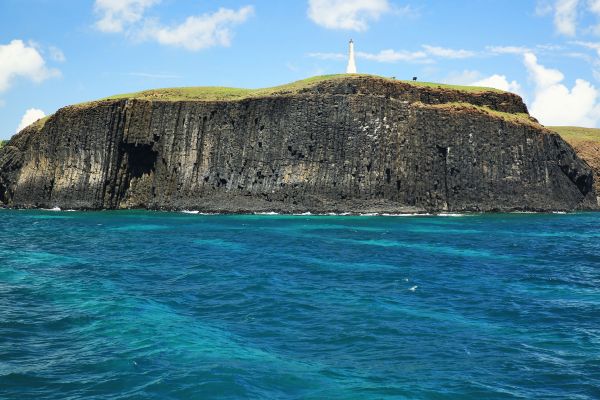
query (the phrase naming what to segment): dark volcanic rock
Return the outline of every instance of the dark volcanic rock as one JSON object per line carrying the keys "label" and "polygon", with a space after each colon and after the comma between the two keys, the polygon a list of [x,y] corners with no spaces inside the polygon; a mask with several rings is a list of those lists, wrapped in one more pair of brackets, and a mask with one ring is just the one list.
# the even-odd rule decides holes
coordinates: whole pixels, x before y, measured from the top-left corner
{"label": "dark volcanic rock", "polygon": [[183,101],[113,100],[62,108],[41,127],[31,126],[19,133],[0,152],[0,202],[11,207],[55,207],[81,209],[127,208],[182,209],[229,212],[260,211],[300,212],[403,212],[551,210],[589,209],[597,207],[591,170],[562,139],[521,114],[528,111],[518,95],[492,92],[477,93],[421,87],[387,80],[361,77],[327,81],[300,91],[233,101]]}

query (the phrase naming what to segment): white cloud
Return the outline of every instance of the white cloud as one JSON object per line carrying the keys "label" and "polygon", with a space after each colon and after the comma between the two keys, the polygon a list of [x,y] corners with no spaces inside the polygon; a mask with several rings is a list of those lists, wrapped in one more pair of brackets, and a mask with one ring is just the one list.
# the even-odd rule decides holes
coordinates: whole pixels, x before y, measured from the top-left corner
{"label": "white cloud", "polygon": [[42,110],[34,108],[26,110],[26,111],[22,118],[16,131],[17,133],[31,124],[42,118],[43,118],[47,115]]}
{"label": "white cloud", "polygon": [[535,96],[531,106],[531,114],[546,125],[571,125],[591,127],[597,126],[600,116],[600,107],[597,103],[599,92],[595,87],[585,80],[577,79],[574,86],[570,89],[561,82],[565,79],[563,73],[557,70],[547,68],[539,63],[536,56],[532,53],[526,53],[524,57],[524,62],[529,74],[535,85]]}
{"label": "white cloud", "polygon": [[390,49],[386,49],[388,50],[383,50],[378,53],[357,52],[357,57],[368,60],[386,63],[392,63],[401,61],[410,62],[415,62],[426,63],[430,62],[425,52],[421,51],[410,52],[408,51],[398,51]]}
{"label": "white cloud", "polygon": [[319,25],[329,29],[339,29],[359,31],[364,31],[368,29],[370,21],[376,21],[385,13],[390,12],[392,8],[387,0],[309,0],[308,16],[313,21]]}
{"label": "white cloud", "polygon": [[26,45],[22,40],[14,40],[5,45],[0,45],[0,92],[6,91],[11,85],[16,78],[22,77],[38,83],[52,77],[59,76],[60,72],[55,69],[50,69],[46,66],[46,62],[35,47]]}
{"label": "white cloud", "polygon": [[468,85],[472,83],[481,79],[483,75],[479,71],[471,70],[465,70],[460,72],[453,72],[448,75],[445,79],[442,79],[442,83],[457,85]]}
{"label": "white cloud", "polygon": [[454,49],[440,47],[428,45],[423,45],[424,50],[431,55],[442,58],[459,59],[469,58],[475,56],[476,54],[475,52],[461,49],[458,50]]}
{"label": "white cloud", "polygon": [[101,16],[95,25],[98,30],[108,33],[116,33],[123,32],[129,26],[141,20],[146,9],[160,2],[160,0],[96,0],[94,6],[95,12]]}
{"label": "white cloud", "polygon": [[545,16],[553,12],[554,8],[552,4],[551,4],[549,0],[538,0],[535,12],[537,16]]}
{"label": "white cloud", "polygon": [[[594,14],[598,17],[600,17],[600,0],[588,0],[587,4],[588,8],[589,11]],[[598,22],[596,25],[591,27],[589,30],[596,35],[600,35],[600,25]]]}
{"label": "white cloud", "polygon": [[53,60],[57,62],[61,62],[61,63],[66,61],[66,58],[63,52],[58,48],[54,46],[50,46],[52,47],[49,47],[50,58]]}
{"label": "white cloud", "polygon": [[473,82],[469,85],[476,86],[493,88],[518,94],[522,94],[522,89],[520,84],[516,80],[509,81],[505,75],[495,74],[489,77]]}
{"label": "white cloud", "polygon": [[497,54],[523,54],[527,52],[530,52],[531,50],[525,47],[519,46],[487,46],[486,49],[492,53]]}
{"label": "white cloud", "polygon": [[575,36],[577,27],[577,8],[580,0],[557,0],[554,9],[554,23],[556,28],[559,33],[569,36]]}
{"label": "white cloud", "polygon": [[600,43],[596,42],[592,42],[576,41],[577,42],[573,42],[573,43],[589,49],[593,50],[597,52],[599,57],[600,57]]}
{"label": "white cloud", "polygon": [[523,96],[522,86],[516,80],[509,81],[505,75],[497,74],[485,77],[478,71],[470,70],[465,70],[461,72],[452,74],[442,81],[445,83],[460,85],[486,87],[493,88],[505,91],[516,93]]}
{"label": "white cloud", "polygon": [[554,20],[554,26],[558,33],[568,36],[576,36],[577,26],[578,7],[580,3],[580,0],[538,0],[536,7],[536,14],[539,16],[545,16],[549,14],[553,14]]}
{"label": "white cloud", "polygon": [[195,51],[217,46],[230,46],[233,34],[231,27],[244,22],[254,14],[254,8],[250,6],[243,7],[237,10],[222,8],[213,13],[187,17],[183,23],[166,27],[157,19],[146,18],[145,13],[147,9],[161,2],[161,0],[96,0],[94,6],[96,13],[100,15],[100,19],[96,22],[95,27],[99,30],[106,33],[125,33],[128,37],[143,40],[152,40],[164,45],[181,47],[191,51]]}
{"label": "white cloud", "polygon": [[151,38],[161,44],[174,46],[184,48],[188,50],[195,51],[216,46],[230,46],[233,34],[230,27],[243,23],[254,14],[254,8],[251,6],[241,7],[238,11],[222,8],[214,13],[188,17],[184,22],[179,25],[168,27],[161,26],[156,23],[148,23],[146,27],[140,32],[139,37],[143,39]]}
{"label": "white cloud", "polygon": [[600,16],[600,0],[588,0],[588,7],[590,11],[596,14],[599,14]]}
{"label": "white cloud", "polygon": [[423,45],[423,50],[412,51],[388,49],[375,53],[357,52],[357,57],[373,61],[385,63],[404,62],[427,63],[433,63],[432,57],[440,58],[461,59],[477,56],[475,52],[461,49],[459,50],[427,45]]}
{"label": "white cloud", "polygon": [[[429,64],[434,62],[433,58],[448,58],[453,59],[474,57],[478,54],[472,51],[464,50],[458,50],[427,45],[423,45],[423,50],[419,50],[413,51],[388,49],[382,50],[377,53],[361,52],[357,52],[356,55],[359,58],[382,63],[410,62],[415,63]],[[308,53],[310,57],[318,58],[324,60],[337,60],[341,61],[347,59],[347,55],[340,53]]]}
{"label": "white cloud", "polygon": [[[600,0],[538,0],[536,11],[537,15],[542,16],[553,13],[554,15],[554,24],[557,32],[564,35],[573,37],[577,35],[579,22],[589,20],[588,14],[592,14],[596,16],[597,20],[600,18]],[[595,25],[587,26],[582,32],[600,35],[600,20]]]}
{"label": "white cloud", "polygon": [[564,79],[564,75],[558,70],[547,68],[537,62],[537,57],[532,53],[528,53],[524,55],[524,62],[531,78],[534,82],[537,88],[546,88],[560,83]]}

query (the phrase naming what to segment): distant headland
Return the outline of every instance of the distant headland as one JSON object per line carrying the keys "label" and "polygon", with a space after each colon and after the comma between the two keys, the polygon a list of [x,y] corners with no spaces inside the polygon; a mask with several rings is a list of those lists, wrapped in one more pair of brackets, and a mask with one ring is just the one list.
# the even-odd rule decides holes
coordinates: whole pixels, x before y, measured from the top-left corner
{"label": "distant headland", "polygon": [[149,90],[66,107],[18,132],[0,151],[0,205],[21,208],[121,209],[136,208],[240,213],[245,212],[345,212],[356,213],[536,211],[598,209],[594,172],[599,173],[597,160],[572,138],[573,129],[561,132],[575,148],[531,117],[519,95],[493,89],[398,80],[368,75],[326,75],[267,89],[241,89],[214,87],[195,87]]}

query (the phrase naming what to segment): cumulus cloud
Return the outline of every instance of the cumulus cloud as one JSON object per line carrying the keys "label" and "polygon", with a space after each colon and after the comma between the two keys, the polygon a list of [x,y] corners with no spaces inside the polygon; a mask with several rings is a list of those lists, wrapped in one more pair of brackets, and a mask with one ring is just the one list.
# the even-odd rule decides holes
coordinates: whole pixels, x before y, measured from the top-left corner
{"label": "cumulus cloud", "polygon": [[442,79],[442,82],[447,84],[462,85],[468,85],[483,78],[482,75],[479,71],[471,70],[465,70],[460,72],[453,72],[448,75],[445,79]]}
{"label": "cumulus cloud", "polygon": [[174,46],[184,48],[188,50],[195,51],[216,46],[230,46],[233,34],[231,28],[236,25],[243,23],[254,14],[254,8],[251,6],[241,7],[238,11],[222,8],[214,13],[197,16],[190,16],[181,24],[169,27],[165,27],[155,23],[149,23],[140,33],[139,37],[143,39],[152,39],[161,44]]}
{"label": "cumulus cloud", "polygon": [[18,126],[16,131],[17,133],[31,124],[42,118],[43,118],[47,115],[42,110],[33,108],[26,110],[26,111],[21,120]]}
{"label": "cumulus cloud", "polygon": [[516,80],[509,81],[505,75],[495,74],[488,77],[471,83],[472,86],[488,87],[519,94],[522,94],[522,89],[520,84]]}
{"label": "cumulus cloud", "polygon": [[147,9],[161,2],[161,0],[96,0],[94,9],[101,18],[96,22],[95,27],[104,33],[125,33],[128,37],[140,40],[152,40],[160,44],[184,48],[191,51],[196,51],[216,46],[230,46],[233,35],[232,27],[244,22],[254,14],[254,8],[250,6],[243,7],[237,10],[222,8],[213,13],[187,17],[184,22],[166,27],[157,19],[146,18],[145,13]]}
{"label": "cumulus cloud", "polygon": [[14,40],[5,45],[0,45],[0,92],[6,91],[17,78],[25,78],[38,83],[61,74],[58,70],[48,68],[44,59],[37,49],[30,45],[25,44],[22,40]]}
{"label": "cumulus cloud", "polygon": [[387,0],[309,0],[308,16],[312,21],[321,26],[330,29],[338,29],[360,31],[364,31],[368,29],[370,21],[376,21],[384,14],[391,11],[392,7]]}
{"label": "cumulus cloud", "polygon": [[123,32],[129,26],[141,20],[146,9],[160,2],[160,0],[96,0],[94,6],[94,10],[100,17],[95,26],[99,31],[110,33],[116,33]]}
{"label": "cumulus cloud", "polygon": [[443,80],[446,83],[451,84],[471,86],[487,87],[515,93],[523,96],[523,91],[521,85],[515,80],[510,81],[505,75],[495,74],[485,77],[479,71],[469,70],[465,70],[458,73],[453,73]]}
{"label": "cumulus cloud", "polygon": [[540,64],[536,56],[532,53],[526,53],[524,57],[524,63],[535,86],[535,96],[531,106],[531,113],[545,125],[571,125],[591,127],[595,127],[600,119],[600,107],[597,103],[599,92],[593,85],[582,79],[577,79],[574,86],[570,89],[562,83],[564,76],[561,71],[548,68]]}
{"label": "cumulus cloud", "polygon": [[559,70],[547,68],[538,63],[537,56],[531,52],[524,55],[524,62],[530,76],[537,88],[546,88],[560,83],[564,79],[564,75]]}

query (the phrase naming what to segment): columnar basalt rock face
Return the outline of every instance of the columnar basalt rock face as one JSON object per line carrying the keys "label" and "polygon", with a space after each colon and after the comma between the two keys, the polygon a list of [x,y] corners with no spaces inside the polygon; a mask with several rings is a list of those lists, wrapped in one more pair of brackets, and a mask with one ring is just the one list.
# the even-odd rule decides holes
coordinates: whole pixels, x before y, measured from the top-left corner
{"label": "columnar basalt rock face", "polygon": [[19,133],[0,152],[0,203],[13,207],[93,209],[141,208],[160,209],[188,209],[223,212],[412,212],[550,210],[590,209],[597,207],[592,171],[563,140],[531,121],[506,117],[528,111],[519,97],[506,93],[487,92],[475,93],[413,86],[408,84],[372,78],[352,78],[321,83],[298,92],[226,102],[186,101],[109,100],[61,109],[40,128],[33,125]]}

